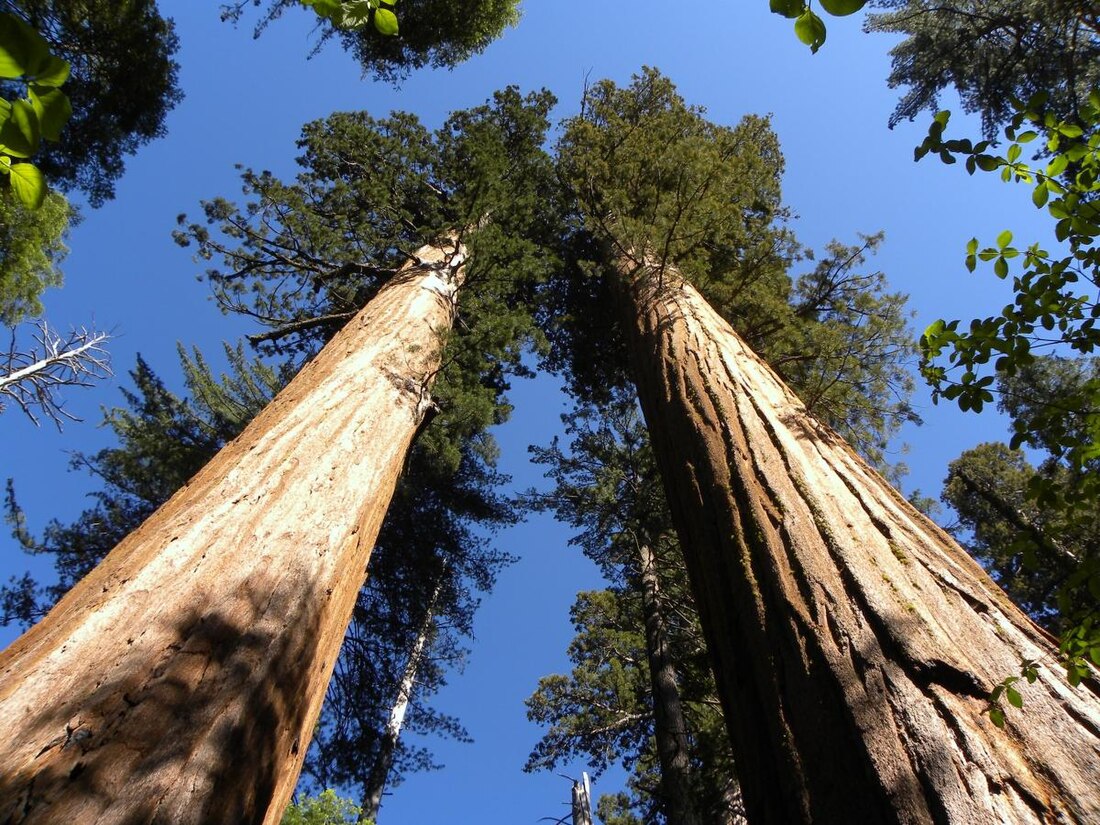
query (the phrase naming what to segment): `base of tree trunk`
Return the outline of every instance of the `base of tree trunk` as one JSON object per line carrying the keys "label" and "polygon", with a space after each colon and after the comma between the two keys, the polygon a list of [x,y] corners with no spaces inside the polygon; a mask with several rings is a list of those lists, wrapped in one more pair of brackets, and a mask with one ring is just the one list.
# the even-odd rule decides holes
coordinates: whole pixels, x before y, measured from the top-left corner
{"label": "base of tree trunk", "polygon": [[428,404],[445,332],[451,327],[464,252],[452,245],[419,249],[424,266],[404,270],[371,301],[233,442],[63,598],[53,610],[0,656],[0,823],[207,824],[279,823],[295,784],[377,533],[414,434]]}
{"label": "base of tree trunk", "polygon": [[[1009,823],[1100,822],[1100,704],[1094,682],[1072,690],[1057,667],[1054,641],[1021,612],[948,535],[916,510],[830,430],[809,417],[795,395],[673,269],[622,257],[613,291],[626,327],[639,393],[693,583],[742,782],[748,819],[756,825],[808,823]],[[994,726],[985,712],[990,691],[1004,678],[1019,673],[1022,660],[1041,662],[1039,681],[1020,685],[1024,709],[1010,708],[1004,729]]]}

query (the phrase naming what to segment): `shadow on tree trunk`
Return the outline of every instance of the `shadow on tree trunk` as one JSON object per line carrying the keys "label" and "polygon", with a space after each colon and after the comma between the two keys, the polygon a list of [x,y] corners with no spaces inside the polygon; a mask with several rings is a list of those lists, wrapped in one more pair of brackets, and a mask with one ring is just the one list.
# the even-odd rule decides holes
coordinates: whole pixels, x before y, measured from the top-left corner
{"label": "shadow on tree trunk", "polygon": [[[110,679],[96,685],[77,709],[66,702],[25,712],[36,717],[29,728],[48,743],[16,772],[0,777],[0,821],[15,823],[59,822],[62,812],[70,813],[76,822],[108,822],[129,825],[176,822],[191,794],[164,778],[202,773],[210,787],[198,821],[209,823],[262,823],[279,777],[282,751],[295,754],[309,742],[289,739],[290,731],[303,729],[306,706],[299,699],[307,691],[325,597],[322,593],[290,590],[271,577],[230,598],[237,603],[231,610],[191,610],[162,635],[172,639],[143,678]],[[280,625],[295,628],[292,633],[273,633],[262,619],[278,615]],[[134,627],[130,633],[142,636],[144,628]]]}

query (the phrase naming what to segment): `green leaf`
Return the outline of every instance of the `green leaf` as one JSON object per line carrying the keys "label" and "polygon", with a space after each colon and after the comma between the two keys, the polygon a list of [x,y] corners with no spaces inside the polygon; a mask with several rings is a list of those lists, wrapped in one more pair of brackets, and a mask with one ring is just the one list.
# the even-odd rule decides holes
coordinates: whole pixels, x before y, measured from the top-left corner
{"label": "green leaf", "polygon": [[44,201],[47,189],[44,176],[39,169],[30,163],[18,163],[10,166],[10,178],[12,189],[25,206],[30,209],[38,209]]}
{"label": "green leaf", "polygon": [[1033,204],[1039,208],[1043,207],[1047,202],[1049,195],[1049,190],[1045,183],[1046,182],[1040,182],[1033,191],[1032,198]]}
{"label": "green leaf", "polygon": [[824,22],[811,10],[807,9],[797,19],[795,23],[795,33],[802,42],[811,48],[812,53],[816,53],[826,39],[826,28]]}
{"label": "green leaf", "polygon": [[1022,708],[1023,704],[1022,696],[1020,694],[1016,689],[1010,686],[1006,686],[1005,695],[1007,700],[1013,707]]}
{"label": "green leaf", "polygon": [[975,157],[975,161],[978,167],[984,171],[988,172],[996,170],[1000,165],[1000,159],[987,155],[979,155]]}
{"label": "green leaf", "polygon": [[796,18],[806,10],[806,5],[804,0],[770,0],[770,10],[774,13],[778,14],[790,19]]}
{"label": "green leaf", "polygon": [[928,326],[924,332],[923,337],[930,341],[932,341],[938,337],[944,330],[946,325],[944,319],[937,319]]}
{"label": "green leaf", "polygon": [[29,73],[49,58],[49,49],[45,39],[31,27],[11,14],[0,14],[0,77],[9,78],[17,78]]}
{"label": "green leaf", "polygon": [[860,10],[866,4],[867,0],[820,0],[821,4],[825,11],[834,16],[844,16],[852,14]]}
{"label": "green leaf", "polygon": [[66,95],[58,89],[31,85],[28,91],[30,101],[38,117],[42,137],[48,140],[55,141],[60,140],[61,131],[72,115],[72,108],[71,103]]}
{"label": "green leaf", "polygon": [[369,0],[355,0],[342,4],[342,16],[339,23],[342,27],[350,29],[357,29],[365,26],[369,23],[374,4]]}
{"label": "green leaf", "polygon": [[1046,169],[1046,174],[1052,177],[1057,177],[1065,171],[1069,163],[1069,158],[1064,154],[1059,154],[1054,157],[1048,165]]}
{"label": "green leaf", "polygon": [[1005,724],[1005,719],[1003,710],[998,707],[991,707],[989,710],[989,715],[990,719],[995,726],[999,728],[1003,728]]}
{"label": "green leaf", "polygon": [[381,34],[387,36],[393,36],[397,35],[399,30],[398,23],[398,19],[394,12],[384,7],[379,7],[374,14],[374,25],[376,30]]}
{"label": "green leaf", "polygon": [[999,249],[1003,249],[1011,243],[1014,234],[1008,230],[1004,230],[998,235],[996,243]]}
{"label": "green leaf", "polygon": [[4,151],[11,155],[22,158],[30,157],[37,151],[40,140],[40,128],[37,114],[29,101],[20,99],[12,102],[10,116],[0,127],[0,142]]}
{"label": "green leaf", "polygon": [[48,55],[46,59],[29,74],[30,81],[39,86],[56,88],[62,86],[70,76],[70,63],[53,55]]}

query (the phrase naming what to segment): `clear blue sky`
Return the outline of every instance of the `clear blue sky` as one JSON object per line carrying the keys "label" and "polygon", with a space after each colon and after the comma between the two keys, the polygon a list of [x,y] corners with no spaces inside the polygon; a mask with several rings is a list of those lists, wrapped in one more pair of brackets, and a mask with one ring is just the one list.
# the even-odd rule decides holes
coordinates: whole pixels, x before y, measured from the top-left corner
{"label": "clear blue sky", "polygon": [[[72,234],[64,288],[46,295],[47,317],[57,327],[90,323],[111,330],[116,379],[69,396],[69,408],[86,420],[58,432],[33,427],[12,409],[0,418],[0,480],[12,476],[34,530],[51,518],[72,519],[82,508],[94,480],[67,470],[69,452],[92,452],[112,442],[98,424],[100,406],[114,406],[139,351],[172,387],[180,388],[175,342],[198,345],[215,360],[222,340],[234,341],[246,328],[219,315],[194,277],[201,267],[169,239],[177,213],[197,213],[200,198],[239,195],[235,162],[292,175],[295,139],[302,123],[339,110],[365,109],[376,115],[407,108],[434,127],[452,110],[478,104],[500,86],[548,87],[559,97],[559,117],[575,113],[586,78],[625,81],[643,65],[657,66],[716,121],[733,124],[745,113],[771,113],[787,159],[785,192],[799,240],[820,249],[828,240],[885,230],[887,240],[873,264],[887,274],[894,288],[909,293],[918,331],[936,318],[988,314],[1006,302],[1005,286],[987,274],[968,275],[961,264],[967,238],[989,239],[1010,226],[1021,240],[1048,240],[1049,230],[1022,190],[930,160],[914,165],[911,151],[926,133],[926,122],[886,129],[898,93],[887,88],[889,37],[861,34],[858,17],[829,21],[829,41],[816,57],[795,40],[788,22],[768,13],[766,0],[699,0],[689,5],[645,0],[566,4],[528,1],[520,24],[485,53],[452,72],[418,72],[399,89],[360,80],[358,68],[333,45],[310,61],[310,15],[293,10],[255,42],[247,24],[237,29],[219,22],[216,0],[161,0],[162,12],[175,18],[181,42],[181,83],[187,97],[168,119],[168,135],[130,159],[115,202],[92,212]],[[568,609],[577,590],[599,586],[595,568],[565,544],[569,535],[545,516],[500,536],[501,546],[521,556],[482,605],[470,664],[436,700],[441,709],[461,716],[476,743],[436,748],[445,770],[412,776],[383,803],[382,825],[477,822],[481,825],[519,825],[565,814],[570,785],[558,776],[525,776],[519,769],[540,732],[524,718],[524,700],[540,676],[567,668]],[[936,495],[948,461],[974,442],[1002,437],[1003,423],[994,417],[966,416],[949,407],[932,408],[922,390],[916,399],[927,424],[905,431],[912,471],[908,485]],[[522,488],[540,480],[525,456],[528,443],[549,441],[564,407],[552,380],[542,378],[515,387],[516,416],[497,433],[504,450],[502,466]],[[43,568],[1,535],[0,577]],[[616,775],[598,782],[596,793],[615,791]],[[0,645],[10,642],[15,632],[0,628]]]}

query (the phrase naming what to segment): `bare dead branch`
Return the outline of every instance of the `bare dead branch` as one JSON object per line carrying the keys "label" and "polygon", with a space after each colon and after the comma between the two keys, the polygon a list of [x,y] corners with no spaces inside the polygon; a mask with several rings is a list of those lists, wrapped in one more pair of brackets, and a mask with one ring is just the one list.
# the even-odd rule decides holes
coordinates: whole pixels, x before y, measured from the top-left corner
{"label": "bare dead branch", "polygon": [[36,425],[40,425],[39,414],[49,418],[61,430],[65,420],[76,421],[81,420],[66,410],[58,392],[63,387],[88,387],[111,374],[108,352],[103,345],[110,337],[109,333],[83,327],[73,329],[65,336],[60,335],[43,320],[36,323],[37,330],[32,336],[35,343],[28,351],[21,350],[17,342],[16,331],[13,327],[7,353],[0,357],[0,413],[4,408],[5,398],[13,400]]}

